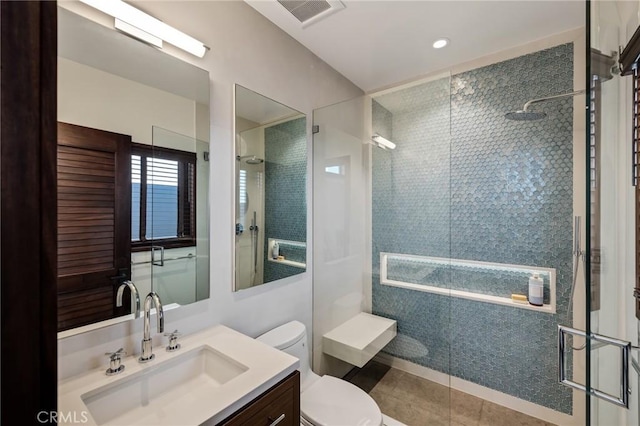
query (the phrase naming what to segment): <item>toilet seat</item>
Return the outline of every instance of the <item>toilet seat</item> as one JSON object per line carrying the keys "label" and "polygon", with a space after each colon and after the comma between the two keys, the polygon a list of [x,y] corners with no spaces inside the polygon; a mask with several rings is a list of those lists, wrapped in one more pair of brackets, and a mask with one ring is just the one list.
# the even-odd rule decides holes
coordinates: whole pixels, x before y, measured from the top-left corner
{"label": "toilet seat", "polygon": [[382,426],[382,413],[373,399],[362,390],[349,382],[330,376],[323,376],[314,383],[301,394],[300,408],[303,422],[315,426]]}

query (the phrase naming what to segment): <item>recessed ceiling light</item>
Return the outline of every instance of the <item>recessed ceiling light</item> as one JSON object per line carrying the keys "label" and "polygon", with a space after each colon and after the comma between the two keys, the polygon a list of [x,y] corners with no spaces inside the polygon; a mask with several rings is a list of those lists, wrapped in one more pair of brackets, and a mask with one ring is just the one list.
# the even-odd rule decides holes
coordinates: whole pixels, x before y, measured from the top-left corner
{"label": "recessed ceiling light", "polygon": [[449,40],[446,38],[440,38],[433,43],[433,47],[436,49],[439,49],[444,47],[448,45],[449,44]]}

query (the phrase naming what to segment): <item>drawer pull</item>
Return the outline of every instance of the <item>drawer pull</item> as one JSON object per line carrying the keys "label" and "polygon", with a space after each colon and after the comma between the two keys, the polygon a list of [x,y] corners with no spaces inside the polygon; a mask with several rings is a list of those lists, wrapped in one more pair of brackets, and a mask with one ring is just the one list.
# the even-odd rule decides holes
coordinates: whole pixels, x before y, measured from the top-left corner
{"label": "drawer pull", "polygon": [[278,418],[274,420],[270,417],[268,417],[268,419],[271,423],[270,422],[270,426],[274,426],[278,424],[284,420],[285,419],[285,415],[283,412]]}

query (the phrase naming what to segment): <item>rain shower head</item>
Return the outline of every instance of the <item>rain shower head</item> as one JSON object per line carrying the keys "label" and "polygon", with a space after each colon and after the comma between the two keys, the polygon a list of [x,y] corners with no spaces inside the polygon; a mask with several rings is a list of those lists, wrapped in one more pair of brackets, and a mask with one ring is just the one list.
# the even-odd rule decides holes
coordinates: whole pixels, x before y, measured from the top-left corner
{"label": "rain shower head", "polygon": [[505,114],[505,118],[510,120],[519,121],[532,121],[539,120],[544,118],[548,115],[543,112],[528,111],[529,106],[536,103],[547,101],[559,98],[568,97],[577,95],[585,93],[585,90],[580,90],[572,92],[531,100],[525,103],[523,109],[513,112],[509,112]]}
{"label": "rain shower head", "polygon": [[546,113],[542,112],[527,111],[523,110],[517,110],[519,111],[508,112],[505,116],[506,119],[517,121],[533,121],[542,119],[546,117]]}
{"label": "rain shower head", "polygon": [[247,155],[245,156],[238,156],[236,157],[237,161],[240,161],[244,160],[246,164],[255,165],[260,164],[264,162],[264,159],[258,157],[254,155]]}

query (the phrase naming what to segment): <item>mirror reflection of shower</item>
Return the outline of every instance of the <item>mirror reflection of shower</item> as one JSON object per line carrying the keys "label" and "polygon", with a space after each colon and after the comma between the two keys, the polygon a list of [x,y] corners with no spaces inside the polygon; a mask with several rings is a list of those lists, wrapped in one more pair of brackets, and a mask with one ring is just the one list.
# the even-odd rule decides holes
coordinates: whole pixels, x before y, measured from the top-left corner
{"label": "mirror reflection of shower", "polygon": [[236,85],[235,112],[235,239],[234,256],[235,260],[234,291],[242,290],[302,273],[306,270],[306,212],[307,128],[305,115],[293,109],[240,86]]}
{"label": "mirror reflection of shower", "polygon": [[240,161],[244,161],[245,163],[254,165],[255,164],[260,164],[264,162],[264,159],[260,158],[255,155],[246,155],[244,156],[237,156],[237,160]]}
{"label": "mirror reflection of shower", "polygon": [[263,283],[263,279],[264,237],[260,232],[263,228],[264,220],[264,174],[265,170],[264,155],[264,130],[259,127],[240,132],[238,136],[237,156],[236,157],[237,183],[236,251],[242,255],[236,257],[236,281],[241,284],[244,289]]}

